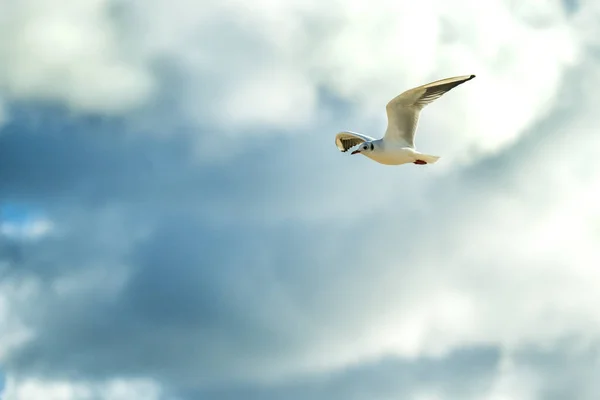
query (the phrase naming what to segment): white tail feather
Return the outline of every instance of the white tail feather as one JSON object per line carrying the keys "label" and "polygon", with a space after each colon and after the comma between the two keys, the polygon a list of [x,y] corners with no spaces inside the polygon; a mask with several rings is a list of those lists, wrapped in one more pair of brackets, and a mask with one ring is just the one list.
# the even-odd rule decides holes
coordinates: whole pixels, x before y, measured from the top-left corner
{"label": "white tail feather", "polygon": [[422,153],[418,155],[419,159],[420,159],[428,163],[429,164],[433,164],[438,161],[438,159],[441,157],[437,156],[422,154]]}

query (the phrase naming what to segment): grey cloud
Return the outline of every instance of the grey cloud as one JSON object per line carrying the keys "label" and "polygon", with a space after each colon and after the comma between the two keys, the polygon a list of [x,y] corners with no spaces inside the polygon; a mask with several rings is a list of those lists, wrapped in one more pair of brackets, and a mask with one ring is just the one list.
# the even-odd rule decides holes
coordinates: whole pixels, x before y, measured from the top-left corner
{"label": "grey cloud", "polygon": [[334,373],[312,378],[295,380],[291,382],[274,386],[244,385],[235,385],[197,392],[184,393],[186,398],[199,399],[208,397],[226,400],[244,398],[254,400],[281,399],[290,400],[311,398],[316,400],[327,399],[364,399],[409,398],[420,391],[430,391],[434,393],[444,393],[444,398],[479,399],[482,394],[489,390],[497,371],[499,359],[499,351],[491,347],[475,347],[460,349],[443,358],[422,358],[407,360],[391,357],[353,367]]}
{"label": "grey cloud", "polygon": [[561,345],[551,349],[525,349],[516,356],[516,362],[539,373],[541,383],[540,398],[551,400],[574,398],[585,400],[591,400],[596,398],[600,392],[600,385],[597,379],[600,373],[600,365],[599,361],[600,354],[598,342],[591,342],[581,347],[578,340],[567,340],[562,341]]}
{"label": "grey cloud", "polygon": [[[122,261],[105,246],[98,248],[91,230],[81,243],[81,230],[71,237],[61,253],[42,242],[27,252],[41,255],[36,259],[16,266],[21,274],[34,274],[42,279],[67,260],[73,267],[54,270],[54,277],[99,265],[109,274],[115,273],[117,268],[131,266],[131,277],[123,293],[114,298],[105,298],[103,293],[84,293],[60,299],[49,287],[42,295],[44,300],[31,309],[21,311],[43,329],[34,341],[7,359],[12,371],[38,371],[41,375],[85,372],[98,377],[106,377],[116,372],[158,374],[171,380],[197,384],[234,375],[244,376],[253,373],[252,369],[269,359],[278,360],[301,350],[311,336],[319,333],[318,324],[328,322],[318,313],[324,309],[319,299],[326,299],[328,284],[343,272],[335,261],[350,261],[350,255],[338,257],[322,257],[330,243],[316,244],[312,242],[336,233],[331,228],[317,235],[314,229],[245,227],[235,229],[214,227],[190,216],[181,214],[169,217],[163,216],[150,237],[130,249]],[[97,226],[90,217],[85,221]],[[125,238],[115,237],[116,242]]]}

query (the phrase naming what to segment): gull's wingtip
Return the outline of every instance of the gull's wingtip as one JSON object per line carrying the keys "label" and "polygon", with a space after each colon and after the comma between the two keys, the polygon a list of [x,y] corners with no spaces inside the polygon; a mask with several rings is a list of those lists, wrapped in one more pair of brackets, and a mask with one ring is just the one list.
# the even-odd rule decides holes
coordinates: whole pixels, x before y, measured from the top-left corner
{"label": "gull's wingtip", "polygon": [[469,78],[469,80],[473,79],[477,76],[475,74],[471,74]]}

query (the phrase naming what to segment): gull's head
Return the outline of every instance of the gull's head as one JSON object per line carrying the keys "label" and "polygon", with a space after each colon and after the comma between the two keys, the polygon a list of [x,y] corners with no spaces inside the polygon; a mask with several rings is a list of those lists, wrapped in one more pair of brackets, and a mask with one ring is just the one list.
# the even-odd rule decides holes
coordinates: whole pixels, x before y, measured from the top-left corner
{"label": "gull's head", "polygon": [[355,150],[351,153],[352,155],[362,153],[366,153],[370,152],[374,150],[374,146],[372,142],[366,142],[364,143],[363,143]]}

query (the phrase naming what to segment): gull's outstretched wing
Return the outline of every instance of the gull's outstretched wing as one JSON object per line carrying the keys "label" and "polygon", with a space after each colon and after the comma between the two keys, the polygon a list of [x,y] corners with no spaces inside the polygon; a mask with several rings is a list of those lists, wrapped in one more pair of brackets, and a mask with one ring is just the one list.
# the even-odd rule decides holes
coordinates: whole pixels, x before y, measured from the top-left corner
{"label": "gull's outstretched wing", "polygon": [[414,137],[420,113],[423,108],[437,99],[450,90],[459,85],[474,78],[475,74],[448,78],[432,82],[406,91],[397,96],[386,105],[386,110],[388,122],[386,133],[384,137],[384,141],[404,141],[409,147],[414,147]]}
{"label": "gull's outstretched wing", "polygon": [[343,131],[338,133],[335,138],[335,143],[338,148],[341,152],[345,152],[351,148],[359,144],[369,141],[376,140],[373,138],[359,133],[347,131]]}

